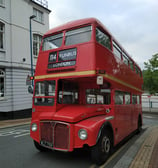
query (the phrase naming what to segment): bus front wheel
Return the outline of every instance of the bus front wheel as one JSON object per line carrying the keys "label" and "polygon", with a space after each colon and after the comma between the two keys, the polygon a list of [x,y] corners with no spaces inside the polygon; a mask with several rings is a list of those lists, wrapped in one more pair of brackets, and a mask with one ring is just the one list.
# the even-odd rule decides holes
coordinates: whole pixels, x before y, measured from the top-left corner
{"label": "bus front wheel", "polygon": [[140,117],[139,115],[138,120],[137,133],[138,134],[141,132],[142,128],[142,124],[141,115]]}
{"label": "bus front wheel", "polygon": [[96,145],[92,147],[91,151],[91,155],[93,162],[94,162],[98,165],[102,165],[108,158],[111,152],[112,148],[112,137],[110,133],[111,132],[109,132],[105,130],[104,134],[103,132],[102,132],[100,137]]}

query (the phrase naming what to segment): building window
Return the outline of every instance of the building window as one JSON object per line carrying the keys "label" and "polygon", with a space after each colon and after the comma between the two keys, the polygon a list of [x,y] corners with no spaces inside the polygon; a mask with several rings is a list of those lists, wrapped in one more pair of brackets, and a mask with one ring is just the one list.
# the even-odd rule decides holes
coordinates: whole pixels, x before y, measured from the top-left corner
{"label": "building window", "polygon": [[42,36],[37,34],[33,34],[33,55],[37,57],[39,52],[42,39]]}
{"label": "building window", "polygon": [[4,7],[4,0],[0,0],[0,6]]}
{"label": "building window", "polygon": [[44,13],[34,8],[33,9],[33,13],[36,17],[33,19],[41,23],[45,22],[44,21],[43,14]]}
{"label": "building window", "polygon": [[0,24],[0,49],[4,49],[4,25],[1,21]]}
{"label": "building window", "polygon": [[0,69],[0,101],[4,96],[4,92],[5,78],[5,74],[4,70]]}

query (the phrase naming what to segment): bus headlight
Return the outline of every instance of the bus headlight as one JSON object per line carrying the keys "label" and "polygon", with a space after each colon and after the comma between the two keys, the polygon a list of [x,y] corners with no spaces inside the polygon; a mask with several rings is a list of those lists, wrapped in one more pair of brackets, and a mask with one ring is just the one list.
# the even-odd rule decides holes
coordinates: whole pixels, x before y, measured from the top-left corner
{"label": "bus headlight", "polygon": [[81,129],[78,131],[78,135],[81,140],[86,140],[88,136],[87,131],[85,129]]}
{"label": "bus headlight", "polygon": [[31,128],[31,129],[34,133],[37,129],[37,124],[36,123],[32,123]]}

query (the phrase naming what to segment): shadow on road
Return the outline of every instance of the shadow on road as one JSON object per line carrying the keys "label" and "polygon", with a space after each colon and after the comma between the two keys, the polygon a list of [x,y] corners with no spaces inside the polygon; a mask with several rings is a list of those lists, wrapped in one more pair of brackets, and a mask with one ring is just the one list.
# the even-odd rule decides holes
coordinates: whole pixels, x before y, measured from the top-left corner
{"label": "shadow on road", "polygon": [[[79,167],[86,168],[92,166],[93,163],[92,162],[90,156],[90,150],[89,150],[86,148],[82,149],[77,149],[72,152],[66,152],[54,151],[50,150],[46,152],[40,152],[36,151],[33,156],[35,160],[39,160],[42,161],[41,164],[47,163],[47,165],[51,165],[56,166],[62,168],[72,168],[76,167],[81,168]],[[114,166],[125,153],[135,142],[138,139],[142,136],[147,129],[148,128],[143,128],[140,134],[136,134],[134,133],[129,136],[123,141],[116,146],[113,151],[108,161],[107,160],[106,168],[109,168],[114,167]],[[122,147],[123,147],[119,152],[117,151]]]}
{"label": "shadow on road", "polygon": [[92,164],[92,162],[90,156],[90,151],[86,149],[76,149],[75,151],[71,152],[66,152],[54,151],[50,150],[46,152],[39,152],[37,151],[33,156],[35,160],[44,160],[42,161],[48,164],[46,165],[51,165],[52,162],[53,167],[56,166],[62,168],[74,168],[74,167],[78,168],[82,167],[83,168],[87,168],[91,166]]}
{"label": "shadow on road", "polygon": [[115,166],[115,164],[119,161],[121,157],[125,155],[126,151],[128,151],[129,148],[144,134],[147,129],[148,128],[143,128],[141,132],[138,134],[135,132],[131,134],[121,142],[115,147],[114,148],[110,158],[107,161],[106,168],[110,168]]}

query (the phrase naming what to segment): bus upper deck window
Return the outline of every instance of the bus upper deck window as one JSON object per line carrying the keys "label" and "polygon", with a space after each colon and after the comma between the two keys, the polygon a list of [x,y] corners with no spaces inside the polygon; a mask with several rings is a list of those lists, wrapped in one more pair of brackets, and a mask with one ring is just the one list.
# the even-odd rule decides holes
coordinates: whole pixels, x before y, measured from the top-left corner
{"label": "bus upper deck window", "polygon": [[96,41],[105,47],[111,50],[111,42],[110,38],[108,34],[104,33],[100,30],[97,28],[96,29]]}
{"label": "bus upper deck window", "polygon": [[72,30],[66,32],[66,40],[65,45],[71,45],[87,42],[91,40],[91,38],[92,26],[87,26],[85,27],[84,27]]}
{"label": "bus upper deck window", "polygon": [[44,38],[43,41],[42,50],[44,51],[58,48],[62,45],[63,35],[63,33],[59,33],[61,34],[57,34],[49,37]]}

